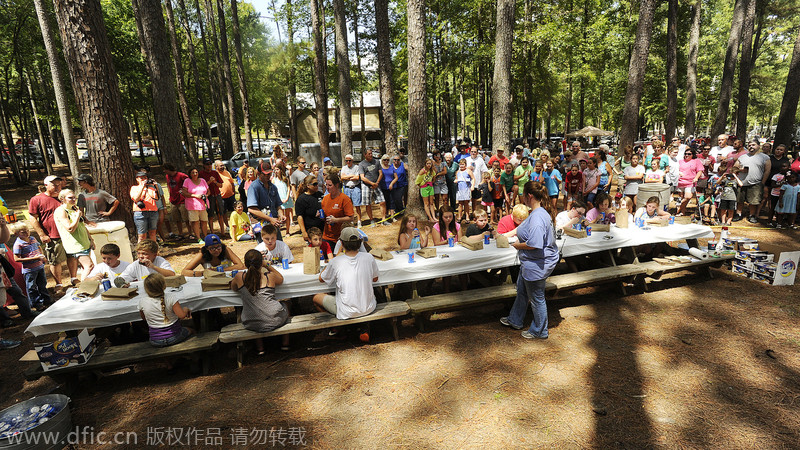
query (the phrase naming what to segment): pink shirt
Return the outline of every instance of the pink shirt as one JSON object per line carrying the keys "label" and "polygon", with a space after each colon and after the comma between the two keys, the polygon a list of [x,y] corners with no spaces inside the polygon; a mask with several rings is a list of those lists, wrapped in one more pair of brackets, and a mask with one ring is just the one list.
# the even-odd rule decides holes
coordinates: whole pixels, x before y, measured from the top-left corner
{"label": "pink shirt", "polygon": [[[433,229],[434,229],[439,232],[441,237],[441,231],[438,222],[433,225]],[[451,231],[447,231],[448,236],[446,237],[454,237],[457,241],[457,236],[453,236]],[[460,223],[456,222],[456,231],[460,231],[461,226]],[[446,236],[442,236],[443,238]]]}
{"label": "pink shirt", "polygon": [[497,233],[504,234],[517,228],[517,226],[513,220],[513,215],[506,215],[499,220],[497,228]]}
{"label": "pink shirt", "polygon": [[[183,182],[183,187],[187,189],[191,195],[208,195],[209,188],[205,180],[201,178],[198,178],[199,184],[194,184],[190,178],[188,178]],[[188,211],[201,211],[206,209],[206,204],[202,200],[197,198],[187,197],[185,201],[185,206]]]}
{"label": "pink shirt", "polygon": [[689,187],[694,185],[694,179],[698,172],[704,172],[704,167],[701,159],[694,159],[686,160],[684,159],[679,161],[679,168],[680,176],[678,182],[678,187],[681,188]]}

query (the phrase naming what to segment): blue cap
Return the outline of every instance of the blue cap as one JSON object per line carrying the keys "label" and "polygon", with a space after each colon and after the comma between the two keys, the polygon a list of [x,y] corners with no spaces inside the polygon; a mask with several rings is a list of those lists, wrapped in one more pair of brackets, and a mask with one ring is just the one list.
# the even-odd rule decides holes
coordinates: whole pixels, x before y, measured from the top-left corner
{"label": "blue cap", "polygon": [[323,159],[323,163],[328,162],[332,162],[331,158],[328,157],[324,157]]}
{"label": "blue cap", "polygon": [[208,247],[219,244],[221,245],[222,243],[219,237],[215,234],[210,234],[205,237],[204,242],[206,247]]}

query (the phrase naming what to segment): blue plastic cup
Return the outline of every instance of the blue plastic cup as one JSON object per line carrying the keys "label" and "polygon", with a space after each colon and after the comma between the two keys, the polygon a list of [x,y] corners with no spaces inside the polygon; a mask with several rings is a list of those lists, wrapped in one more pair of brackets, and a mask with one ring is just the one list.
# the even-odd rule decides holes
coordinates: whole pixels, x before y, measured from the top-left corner
{"label": "blue plastic cup", "polygon": [[215,268],[217,272],[224,272],[224,267],[221,265],[220,265]]}
{"label": "blue plastic cup", "polygon": [[490,239],[489,235],[484,235],[484,244],[489,244],[490,240]]}
{"label": "blue plastic cup", "polygon": [[103,291],[106,291],[110,289],[111,287],[111,282],[109,279],[105,279],[102,281]]}
{"label": "blue plastic cup", "polygon": [[587,237],[590,236],[591,236],[592,227],[591,226],[587,226],[586,229]]}
{"label": "blue plastic cup", "polygon": [[454,247],[454,238],[452,237],[448,237],[448,246],[450,247]]}
{"label": "blue plastic cup", "polygon": [[415,263],[415,260],[414,253],[415,252],[411,251],[409,252],[408,253],[408,263]]}
{"label": "blue plastic cup", "polygon": [[289,262],[288,258],[283,258],[282,261],[282,267],[284,270],[288,270],[289,268]]}
{"label": "blue plastic cup", "polygon": [[670,225],[674,224],[675,218],[675,216],[671,215],[669,219],[669,223]]}

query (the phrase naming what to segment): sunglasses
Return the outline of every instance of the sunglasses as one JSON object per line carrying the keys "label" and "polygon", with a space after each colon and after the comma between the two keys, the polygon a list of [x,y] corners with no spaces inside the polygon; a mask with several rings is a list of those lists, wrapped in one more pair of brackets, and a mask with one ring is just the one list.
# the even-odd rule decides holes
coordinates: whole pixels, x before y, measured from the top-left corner
{"label": "sunglasses", "polygon": [[311,183],[311,186],[317,186],[320,184],[317,182],[313,182],[315,183]]}
{"label": "sunglasses", "polygon": [[400,159],[395,159],[392,161],[400,161]]}

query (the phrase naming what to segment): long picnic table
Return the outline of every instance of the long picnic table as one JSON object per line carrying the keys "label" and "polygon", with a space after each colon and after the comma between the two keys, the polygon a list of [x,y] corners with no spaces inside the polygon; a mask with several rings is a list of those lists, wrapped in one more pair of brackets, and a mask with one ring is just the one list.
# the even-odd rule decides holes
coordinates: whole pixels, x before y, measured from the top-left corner
{"label": "long picnic table", "polygon": [[[394,258],[387,261],[378,261],[379,279],[374,286],[382,286],[426,280],[518,265],[517,251],[513,248],[498,248],[494,239],[481,250],[472,251],[458,245],[451,247],[438,245],[436,258],[424,259],[417,255],[413,264],[408,262],[407,251],[392,252]],[[139,288],[139,294],[128,300],[103,300],[99,294],[85,301],[79,301],[73,298],[71,291],[34,319],[25,331],[37,336],[64,331],[111,326],[140,320],[137,305],[144,290],[139,281],[131,284]],[[557,241],[563,257],[568,257],[661,242],[684,240],[695,243],[698,238],[709,238],[715,236],[709,227],[693,224],[664,226],[647,229],[611,227],[609,232],[597,232],[583,239],[565,237]],[[168,289],[169,294],[177,296],[182,305],[194,311],[201,311],[215,308],[242,306],[242,301],[238,293],[228,290],[202,291],[200,277],[186,277],[187,283],[176,289]],[[287,269],[278,268],[284,277],[284,283],[276,288],[276,298],[284,299],[305,296],[323,292],[330,292],[334,289],[320,282],[317,275],[304,275],[302,263],[294,263]]]}

